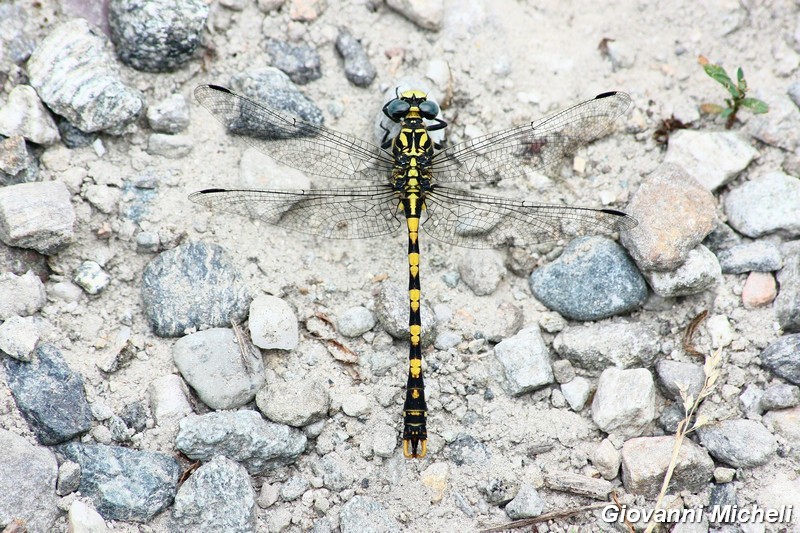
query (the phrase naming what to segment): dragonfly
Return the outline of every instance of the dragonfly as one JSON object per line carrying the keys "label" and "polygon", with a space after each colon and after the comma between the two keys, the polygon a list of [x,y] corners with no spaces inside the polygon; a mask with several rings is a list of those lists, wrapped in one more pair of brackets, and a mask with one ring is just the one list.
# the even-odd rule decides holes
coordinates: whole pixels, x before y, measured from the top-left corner
{"label": "dragonfly", "polygon": [[433,141],[429,133],[446,127],[437,103],[418,89],[399,91],[383,106],[383,114],[400,128],[394,136],[386,127],[383,140],[376,144],[311,122],[216,85],[201,85],[195,89],[196,100],[224,125],[229,135],[239,138],[276,161],[310,175],[362,183],[345,188],[281,190],[211,188],[191,193],[190,200],[213,209],[256,219],[291,230],[324,237],[345,239],[370,238],[393,234],[405,226],[408,241],[409,347],[408,373],[403,410],[403,454],[412,459],[427,455],[427,409],[423,376],[419,232],[444,243],[469,248],[485,248],[540,243],[586,233],[611,233],[636,227],[636,220],[622,211],[548,204],[484,194],[463,187],[521,175],[527,170],[546,169],[560,163],[578,147],[599,138],[630,105],[630,96],[621,92],[608,92],[543,119],[444,147]]}

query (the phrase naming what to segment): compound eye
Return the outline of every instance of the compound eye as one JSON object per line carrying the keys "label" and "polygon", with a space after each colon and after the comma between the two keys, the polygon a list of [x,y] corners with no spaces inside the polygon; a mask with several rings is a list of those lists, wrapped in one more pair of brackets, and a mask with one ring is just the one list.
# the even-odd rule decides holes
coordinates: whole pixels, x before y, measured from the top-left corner
{"label": "compound eye", "polygon": [[434,119],[438,115],[439,111],[439,106],[435,102],[428,100],[420,103],[419,107],[422,117],[428,119]]}
{"label": "compound eye", "polygon": [[397,121],[401,120],[409,112],[410,108],[410,104],[404,100],[398,99],[393,99],[386,104],[385,108],[385,112],[392,120]]}

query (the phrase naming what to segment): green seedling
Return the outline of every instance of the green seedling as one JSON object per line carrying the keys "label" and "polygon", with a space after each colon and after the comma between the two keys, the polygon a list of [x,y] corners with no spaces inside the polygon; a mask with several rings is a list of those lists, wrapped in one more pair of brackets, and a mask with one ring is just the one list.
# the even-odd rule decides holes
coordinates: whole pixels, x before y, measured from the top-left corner
{"label": "green seedling", "polygon": [[715,104],[701,104],[701,110],[706,113],[717,114],[726,121],[726,129],[730,129],[735,121],[737,113],[741,107],[745,107],[757,114],[767,113],[769,109],[765,102],[757,98],[745,97],[748,89],[741,66],[737,71],[737,83],[733,82],[723,67],[710,63],[706,57],[700,56],[698,61],[705,71],[707,75],[725,87],[732,97],[724,99],[727,107]]}

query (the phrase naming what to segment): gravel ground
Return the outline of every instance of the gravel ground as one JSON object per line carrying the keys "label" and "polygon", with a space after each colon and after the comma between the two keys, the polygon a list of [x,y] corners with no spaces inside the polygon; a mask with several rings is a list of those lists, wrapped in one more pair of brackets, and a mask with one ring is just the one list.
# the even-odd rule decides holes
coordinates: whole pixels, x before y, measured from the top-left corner
{"label": "gravel ground", "polygon": [[[795,507],[794,523],[724,524],[706,520],[673,531],[800,531],[800,3],[796,2],[633,3],[410,0],[104,0],[0,3],[0,396],[0,528],[18,519],[31,531],[472,531],[607,500],[612,489],[627,506],[652,509],[671,455],[673,435],[683,414],[682,390],[696,396],[704,382],[703,355],[721,354],[717,383],[698,411],[710,422],[687,438],[679,457],[666,502],[686,509],[729,504],[767,509]],[[545,175],[527,168],[481,189],[513,199],[623,210],[638,220],[637,228],[613,234],[492,251],[457,248],[420,234],[424,363],[428,401],[428,456],[405,460],[399,435],[407,367],[406,237],[402,233],[378,239],[331,240],[277,228],[191,203],[189,193],[208,187],[313,188],[340,187],[278,164],[230,138],[193,97],[196,85],[218,84],[378,145],[380,109],[398,86],[421,86],[441,103],[448,145],[529,122],[611,90],[628,92],[633,102],[608,133]],[[699,113],[702,103],[721,103],[727,92],[702,72],[700,54],[732,73],[742,65],[752,95],[770,105],[764,116],[743,110],[730,130],[721,119]],[[538,525],[536,531],[620,531],[597,511],[586,511]],[[670,117],[687,125],[659,144],[654,135]]]}

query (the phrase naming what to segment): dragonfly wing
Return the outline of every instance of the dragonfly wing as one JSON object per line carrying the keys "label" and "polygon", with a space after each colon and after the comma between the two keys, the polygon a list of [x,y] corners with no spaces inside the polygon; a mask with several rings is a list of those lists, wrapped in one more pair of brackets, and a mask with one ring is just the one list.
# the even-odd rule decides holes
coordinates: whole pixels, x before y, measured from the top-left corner
{"label": "dragonfly wing", "polygon": [[521,245],[552,241],[588,233],[608,233],[633,228],[638,224],[635,219],[619,211],[608,209],[595,209],[542,204],[479,194],[443,186],[437,186],[424,198],[427,217],[422,223],[423,230],[432,237],[449,244],[471,248],[489,248],[512,244]]}
{"label": "dragonfly wing", "polygon": [[522,175],[526,167],[532,170],[553,168],[577,148],[598,138],[609,128],[613,121],[629,108],[631,100],[627,94],[619,92],[601,94],[594,98],[536,122],[482,136],[453,146],[434,155],[430,168],[437,183],[490,181],[497,175],[503,179]]}
{"label": "dragonfly wing", "polygon": [[257,190],[207,189],[193,193],[188,197],[195,202],[222,211],[260,220],[295,231],[324,237],[345,239],[374,237],[395,232],[402,224],[398,204],[398,195],[389,185],[341,189],[313,190]]}
{"label": "dragonfly wing", "polygon": [[392,156],[384,150],[363,140],[309,122],[232,92],[225,88],[213,85],[200,85],[194,90],[196,99],[223,124],[230,135],[241,138],[250,145],[281,163],[316,176],[340,179],[358,179],[386,183],[389,179],[393,164]]}

